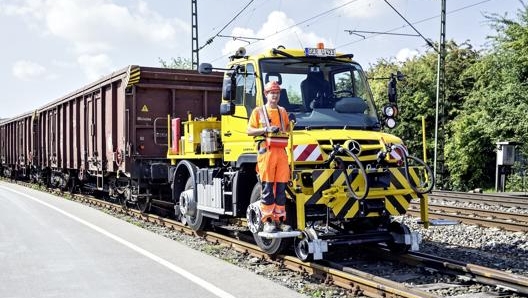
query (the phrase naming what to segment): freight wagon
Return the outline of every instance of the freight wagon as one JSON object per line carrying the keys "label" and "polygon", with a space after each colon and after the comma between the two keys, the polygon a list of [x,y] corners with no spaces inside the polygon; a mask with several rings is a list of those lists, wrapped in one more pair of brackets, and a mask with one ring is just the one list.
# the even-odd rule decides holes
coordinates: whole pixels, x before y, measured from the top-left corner
{"label": "freight wagon", "polygon": [[0,159],[1,169],[0,174],[4,176],[14,178],[14,179],[28,177],[34,164],[34,154],[38,146],[34,137],[33,130],[33,125],[36,115],[33,113],[26,113],[10,119],[5,119],[0,122]]}
{"label": "freight wagon", "polygon": [[171,201],[170,186],[167,182],[169,162],[166,158],[167,146],[167,116],[185,119],[191,114],[214,116],[218,114],[222,83],[222,76],[219,72],[212,75],[202,75],[194,71],[136,66],[128,66],[31,112],[2,122],[0,126],[0,155],[4,176],[27,179],[54,187],[73,190],[80,188],[87,190],[102,192],[114,199],[134,204],[146,212],[153,201],[166,205]]}

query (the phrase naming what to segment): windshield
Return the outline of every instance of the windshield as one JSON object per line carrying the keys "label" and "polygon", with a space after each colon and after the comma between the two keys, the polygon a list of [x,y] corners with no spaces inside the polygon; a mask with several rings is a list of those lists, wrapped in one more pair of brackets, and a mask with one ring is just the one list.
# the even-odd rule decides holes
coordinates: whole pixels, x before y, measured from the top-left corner
{"label": "windshield", "polygon": [[274,80],[279,82],[281,89],[279,105],[284,107],[290,113],[294,114],[296,121],[295,128],[342,128],[379,129],[380,127],[371,93],[364,74],[359,64],[334,60],[322,60],[291,58],[275,59],[264,59],[260,61],[260,68],[263,85]]}

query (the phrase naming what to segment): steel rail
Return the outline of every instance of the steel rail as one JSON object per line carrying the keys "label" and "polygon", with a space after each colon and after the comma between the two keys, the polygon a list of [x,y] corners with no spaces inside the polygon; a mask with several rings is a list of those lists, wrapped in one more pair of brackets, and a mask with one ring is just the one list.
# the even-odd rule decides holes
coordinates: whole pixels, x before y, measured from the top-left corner
{"label": "steel rail", "polygon": [[[507,231],[518,232],[528,232],[528,215],[500,212],[495,212],[487,210],[483,210],[448,206],[444,206],[429,204],[429,217],[432,219],[446,219],[458,221],[468,224],[472,224],[485,227],[494,228],[499,228]],[[420,216],[419,206],[413,202],[407,212],[407,213],[416,217]]]}
{"label": "steel rail", "polygon": [[418,252],[413,252],[400,256],[398,260],[408,262],[412,264],[417,262],[438,270],[443,270],[459,272],[467,275],[477,282],[488,285],[499,286],[505,289],[526,295],[528,295],[528,277],[523,276],[495,269],[485,267],[478,265],[467,263]]}
{"label": "steel rail", "polygon": [[493,194],[471,193],[458,192],[446,191],[433,191],[429,196],[430,199],[444,200],[451,201],[470,202],[478,204],[484,204],[496,206],[516,207],[528,209],[528,198],[521,196],[517,196],[504,194],[504,195]]}

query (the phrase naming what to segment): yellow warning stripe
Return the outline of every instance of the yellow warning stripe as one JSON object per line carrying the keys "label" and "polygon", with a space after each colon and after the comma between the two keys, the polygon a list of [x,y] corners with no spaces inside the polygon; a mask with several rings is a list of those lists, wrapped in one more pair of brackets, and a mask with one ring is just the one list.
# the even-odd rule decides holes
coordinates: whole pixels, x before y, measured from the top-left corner
{"label": "yellow warning stripe", "polygon": [[[345,177],[345,173],[350,177],[356,170],[349,169],[345,170],[338,170],[329,169],[325,170],[313,170],[313,195],[309,197],[305,200],[305,204],[326,204],[332,211],[336,215],[344,216],[346,218],[352,218],[356,216],[359,211],[359,206],[358,202],[352,203],[347,193]],[[389,214],[396,215],[404,214],[408,208],[410,199],[416,196],[410,187],[405,176],[400,168],[389,168],[391,175],[390,186],[386,189],[371,189],[366,200],[383,198],[385,203],[385,208]],[[352,181],[351,185],[357,195],[361,196],[361,186],[365,183],[362,175],[356,175]],[[412,179],[417,179],[416,172],[411,170]],[[326,191],[329,189],[334,189],[335,195]],[[366,216],[376,216],[377,213],[374,213]],[[350,210],[343,210],[347,208]]]}
{"label": "yellow warning stripe", "polygon": [[127,84],[127,88],[139,83],[140,79],[140,68],[138,67],[131,67],[129,70],[128,80]]}

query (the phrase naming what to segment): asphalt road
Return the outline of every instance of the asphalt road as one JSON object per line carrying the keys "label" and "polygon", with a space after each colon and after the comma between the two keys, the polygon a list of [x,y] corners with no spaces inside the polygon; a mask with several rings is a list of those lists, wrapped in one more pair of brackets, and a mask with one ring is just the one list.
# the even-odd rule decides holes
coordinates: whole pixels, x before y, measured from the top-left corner
{"label": "asphalt road", "polygon": [[78,203],[16,185],[0,182],[0,297],[127,297],[201,297],[253,297],[306,297],[251,272],[205,254],[198,252],[178,243]]}

